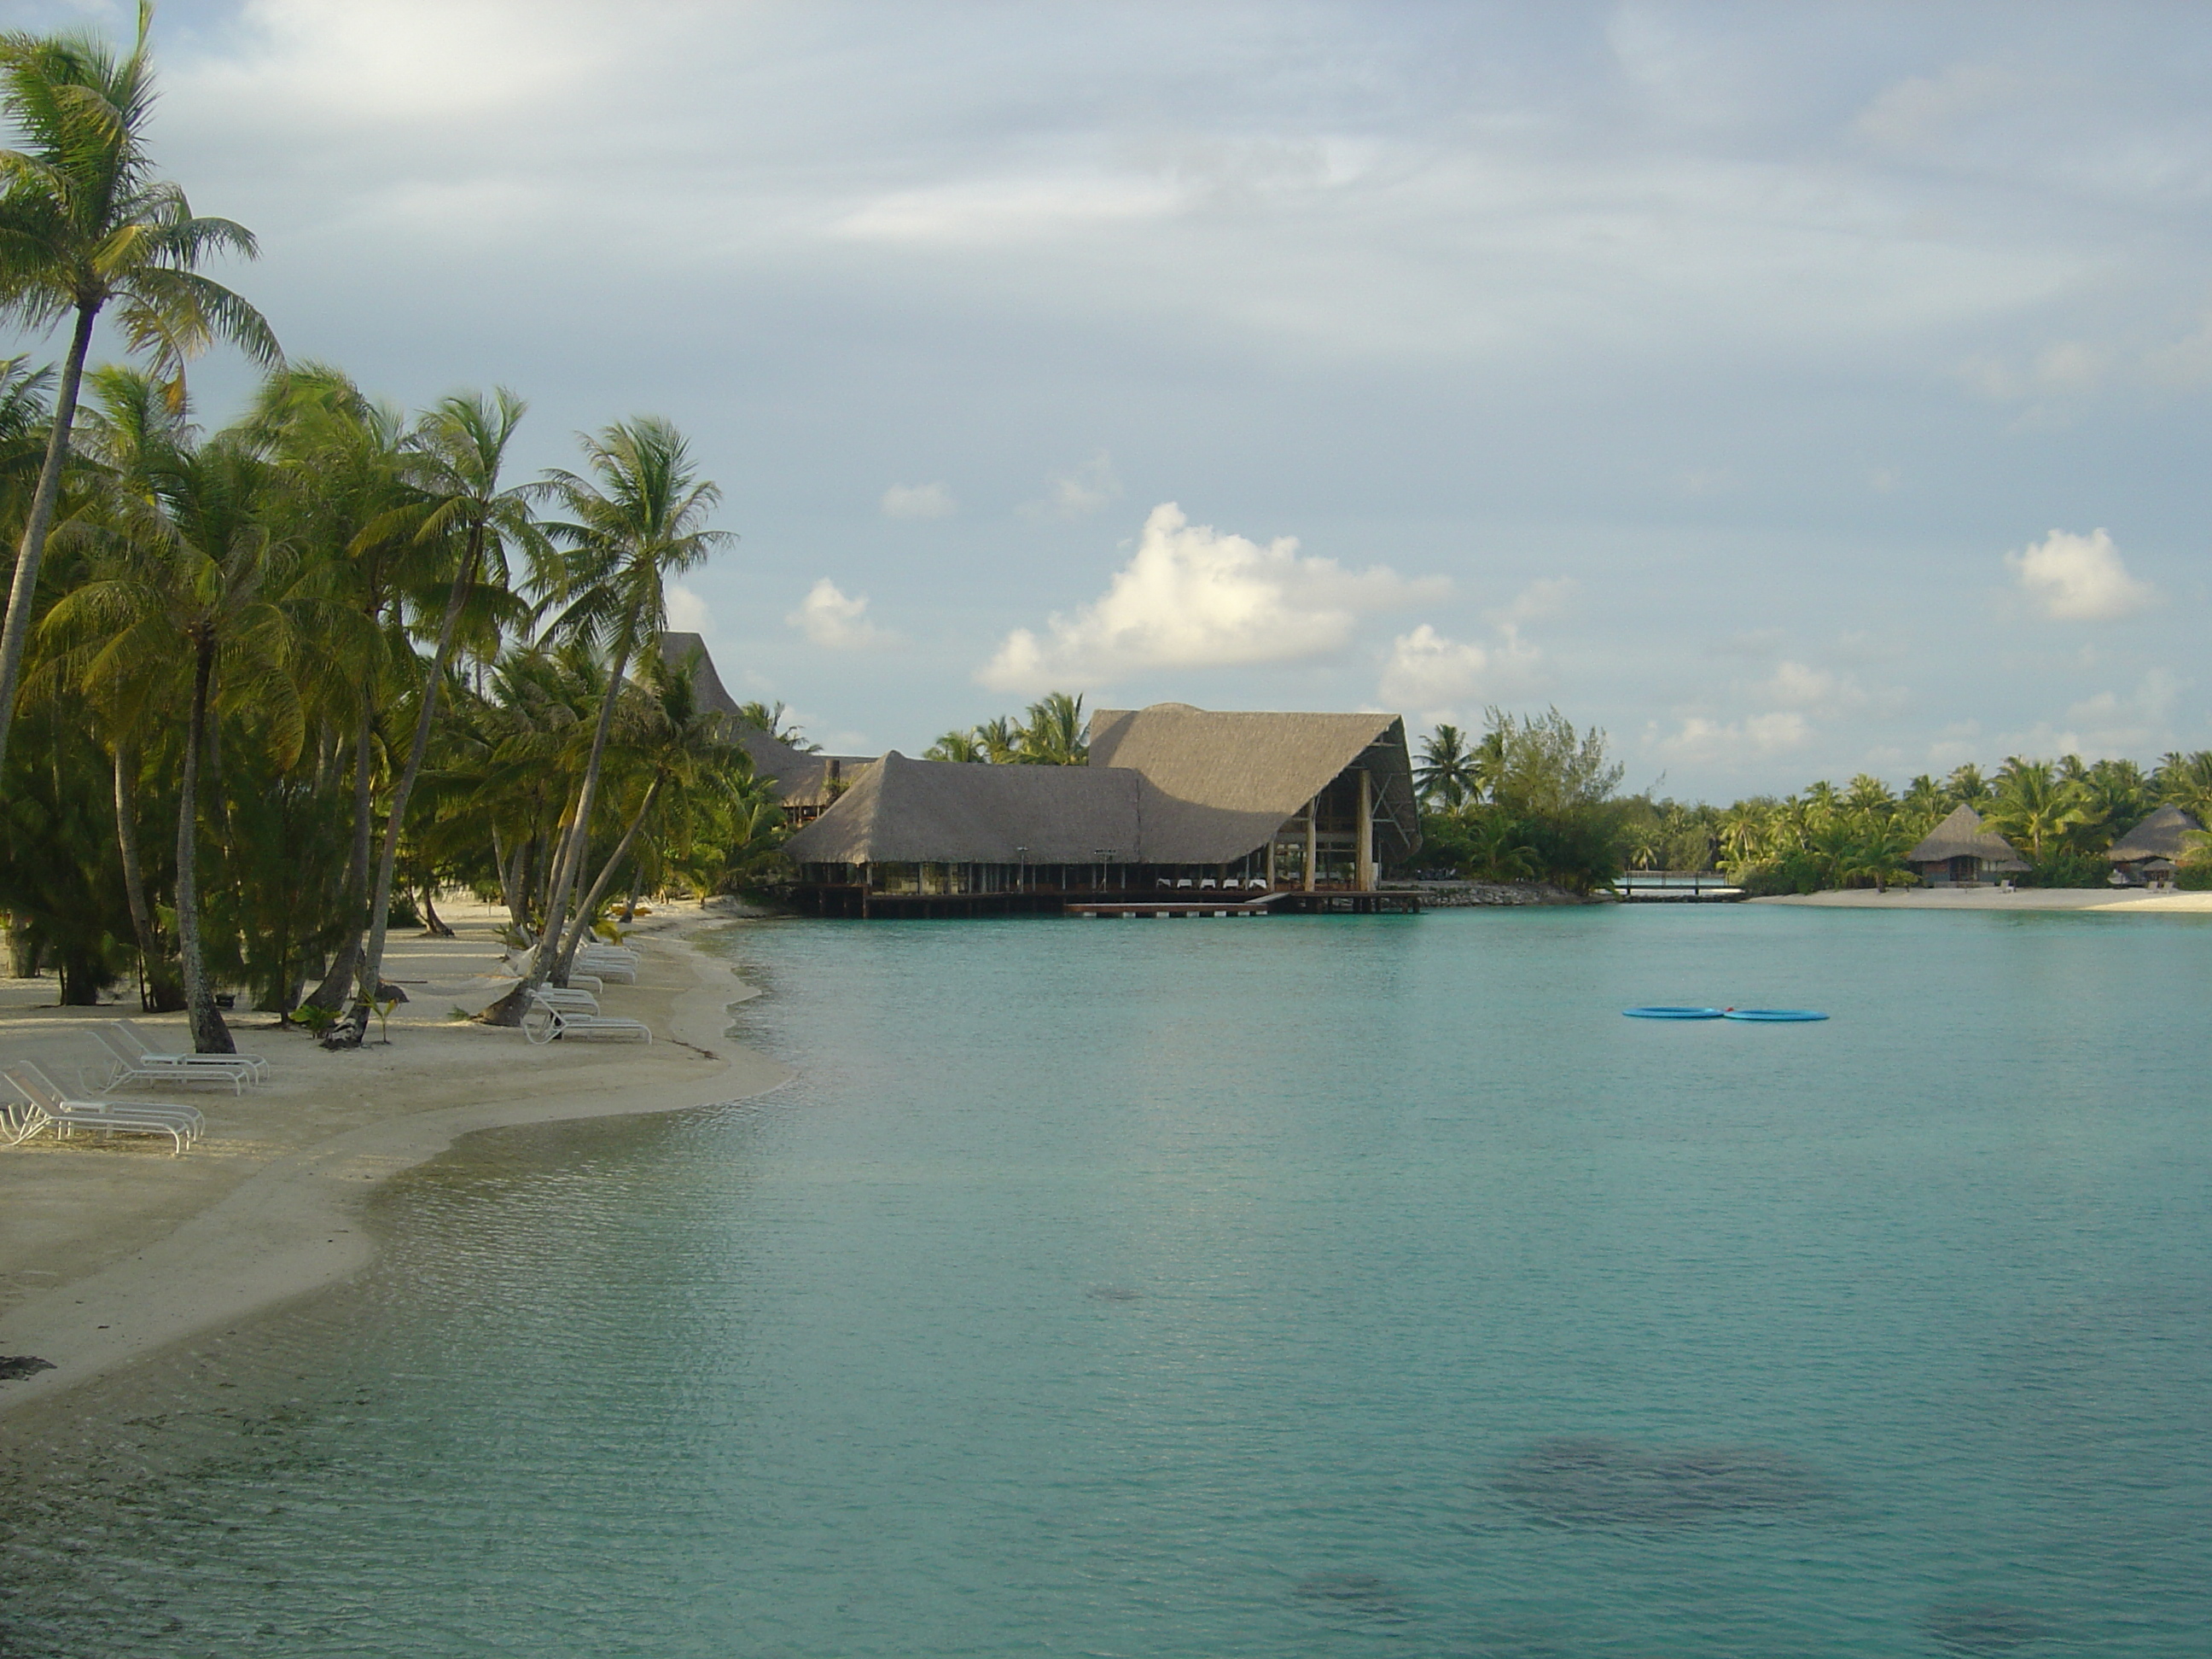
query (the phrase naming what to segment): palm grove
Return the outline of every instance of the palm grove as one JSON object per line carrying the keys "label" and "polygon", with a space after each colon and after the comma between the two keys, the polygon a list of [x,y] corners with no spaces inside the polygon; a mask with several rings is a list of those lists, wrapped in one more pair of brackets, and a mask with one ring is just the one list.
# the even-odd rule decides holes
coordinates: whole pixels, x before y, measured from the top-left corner
{"label": "palm grove", "polygon": [[[230,221],[196,216],[180,189],[155,174],[143,141],[153,97],[144,9],[128,52],[79,36],[0,36],[0,86],[17,147],[0,153],[0,307],[21,327],[67,336],[58,366],[0,359],[0,519],[15,550],[0,637],[0,885],[17,972],[53,967],[65,1002],[86,1002],[134,972],[147,1006],[187,1010],[201,1051],[230,1048],[216,988],[246,987],[255,1005],[358,1036],[380,996],[386,931],[394,918],[438,926],[432,894],[456,882],[503,900],[515,928],[544,941],[510,1008],[566,965],[607,906],[672,882],[710,892],[773,848],[783,818],[725,722],[694,702],[687,665],[663,661],[664,584],[726,539],[706,522],[719,497],[670,423],[637,417],[581,439],[579,466],[519,480],[509,462],[525,405],[508,392],[450,396],[411,416],[366,394],[337,368],[286,362],[259,313],[198,269],[213,256],[252,257],[253,236]],[[193,422],[183,366],[211,343],[234,345],[270,371],[243,417],[211,434]],[[95,325],[108,322],[126,360],[91,366]]]}

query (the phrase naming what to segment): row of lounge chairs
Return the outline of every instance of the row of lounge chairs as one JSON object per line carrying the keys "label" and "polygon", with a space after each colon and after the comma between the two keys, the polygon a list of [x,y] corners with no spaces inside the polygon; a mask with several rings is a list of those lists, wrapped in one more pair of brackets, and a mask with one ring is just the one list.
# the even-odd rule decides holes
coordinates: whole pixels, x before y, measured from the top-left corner
{"label": "row of lounge chairs", "polygon": [[[1269,890],[1272,884],[1263,875],[1240,878],[1233,876],[1218,879],[1210,877],[1196,878],[1195,888],[1199,890],[1237,890],[1242,889],[1255,890]],[[1192,878],[1170,878],[1161,877],[1156,878],[1156,888],[1163,890],[1189,890],[1194,888]]]}
{"label": "row of lounge chairs", "polygon": [[538,1045],[568,1037],[604,1037],[653,1042],[650,1028],[640,1020],[602,1014],[596,994],[610,978],[619,983],[635,983],[640,959],[636,952],[620,946],[594,944],[580,948],[568,988],[543,987],[534,994],[531,1009],[525,1015],[523,1028],[526,1039]]}
{"label": "row of lounge chairs", "polygon": [[204,1119],[196,1108],[173,1103],[116,1100],[105,1097],[70,1098],[40,1068],[26,1060],[9,1066],[0,1073],[20,1097],[20,1104],[0,1103],[0,1137],[14,1146],[47,1128],[58,1138],[66,1138],[79,1129],[167,1136],[173,1140],[175,1154],[180,1154],[204,1133]]}

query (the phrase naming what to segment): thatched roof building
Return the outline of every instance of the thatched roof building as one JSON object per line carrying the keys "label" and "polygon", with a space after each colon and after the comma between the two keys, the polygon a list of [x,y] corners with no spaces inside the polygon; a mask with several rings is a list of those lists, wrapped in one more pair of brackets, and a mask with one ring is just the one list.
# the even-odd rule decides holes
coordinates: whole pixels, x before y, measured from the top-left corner
{"label": "thatched roof building", "polygon": [[2203,826],[2191,815],[2178,806],[2169,805],[2160,807],[2112,846],[2108,856],[2117,866],[2156,860],[2176,861],[2191,848],[2190,836],[2202,832]]}
{"label": "thatched roof building", "polygon": [[1101,710],[1091,720],[1088,765],[1061,767],[915,761],[893,751],[861,774],[830,808],[786,844],[805,886],[876,894],[1091,893],[1166,885],[1371,891],[1379,864],[1408,859],[1419,845],[1419,821],[1403,721],[1394,714],[1221,714],[1171,702],[1139,710]]}
{"label": "thatched roof building", "polygon": [[1983,830],[1981,817],[1967,805],[1960,805],[1906,855],[1906,860],[1925,879],[1936,884],[1978,882],[1984,874],[2021,872],[2029,868],[2011,845],[2000,836]]}
{"label": "thatched roof building", "polygon": [[691,667],[695,693],[702,708],[726,716],[732,723],[737,741],[748,751],[757,775],[774,780],[786,810],[801,823],[826,809],[856,774],[872,763],[874,757],[826,755],[797,749],[738,717],[739,706],[721,682],[702,636],[696,632],[663,632],[659,642],[664,659],[672,665]]}

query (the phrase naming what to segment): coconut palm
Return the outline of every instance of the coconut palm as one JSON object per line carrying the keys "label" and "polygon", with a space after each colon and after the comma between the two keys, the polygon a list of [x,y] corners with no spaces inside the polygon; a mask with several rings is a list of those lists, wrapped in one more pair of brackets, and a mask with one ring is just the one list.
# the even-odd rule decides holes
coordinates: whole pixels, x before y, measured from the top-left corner
{"label": "coconut palm", "polygon": [[701,562],[732,537],[703,523],[721,496],[718,486],[699,477],[687,442],[671,422],[647,416],[616,424],[581,439],[590,477],[561,469],[548,475],[552,488],[574,518],[551,529],[571,550],[561,575],[560,607],[551,631],[590,644],[609,659],[608,679],[562,855],[556,860],[544,939],[530,978],[517,992],[516,1014],[550,972],[565,984],[568,963],[580,939],[583,919],[564,938],[569,889],[580,880],[609,735],[629,663],[665,628],[665,580]]}
{"label": "coconut palm", "polygon": [[990,757],[973,729],[949,731],[939,737],[924,751],[923,759],[963,763],[980,763],[988,762]]}
{"label": "coconut palm", "polygon": [[1480,778],[1476,756],[1469,750],[1464,732],[1454,724],[1439,722],[1422,743],[1420,762],[1413,774],[1416,788],[1421,798],[1449,811],[1480,795]]}
{"label": "coconut palm", "polygon": [[98,697],[109,683],[145,674],[149,663],[167,663],[187,684],[179,782],[175,907],[184,992],[198,1052],[231,1053],[234,1046],[215,1003],[205,958],[199,876],[202,773],[217,704],[225,699],[255,709],[271,760],[284,766],[300,751],[305,732],[303,706],[291,667],[303,611],[312,608],[313,577],[290,545],[270,535],[266,511],[272,492],[269,465],[242,444],[221,437],[197,449],[183,446],[147,464],[151,500],[117,490],[100,519],[85,523],[96,574],[54,604],[41,630],[71,652],[70,666],[86,692]]}
{"label": "coconut palm", "polygon": [[0,151],[0,315],[34,329],[70,321],[48,442],[20,543],[0,641],[0,763],[4,760],[36,586],[70,451],[84,369],[96,320],[111,305],[128,348],[147,356],[181,403],[183,362],[217,337],[230,341],[258,362],[275,362],[281,355],[266,322],[246,300],[196,271],[210,254],[253,257],[252,234],[228,220],[194,216],[180,188],[155,176],[143,140],[155,96],[147,37],[153,7],[141,0],[135,44],[125,57],[90,36],[0,35],[0,90],[23,148]]}
{"label": "coconut palm", "polygon": [[452,559],[434,654],[423,676],[411,744],[393,789],[369,904],[355,1007],[341,1041],[360,1042],[381,986],[381,965],[399,848],[410,799],[428,753],[441,691],[457,649],[466,613],[483,585],[506,586],[510,548],[520,550],[542,571],[545,564],[544,539],[532,514],[539,485],[501,486],[507,458],[526,404],[501,387],[489,396],[448,396],[424,414],[413,437],[420,504],[411,511],[414,544],[446,549]]}
{"label": "coconut palm", "polygon": [[1087,721],[1083,710],[1083,696],[1054,690],[1028,708],[1026,720],[1015,741],[1018,758],[1028,764],[1079,765],[1087,763]]}
{"label": "coconut palm", "polygon": [[2024,841],[2030,849],[2031,861],[2041,863],[2048,846],[2082,817],[2083,807],[2080,787],[2063,778],[2051,762],[2031,762],[2014,756],[2002,767],[1985,820],[1991,830],[2018,844]]}

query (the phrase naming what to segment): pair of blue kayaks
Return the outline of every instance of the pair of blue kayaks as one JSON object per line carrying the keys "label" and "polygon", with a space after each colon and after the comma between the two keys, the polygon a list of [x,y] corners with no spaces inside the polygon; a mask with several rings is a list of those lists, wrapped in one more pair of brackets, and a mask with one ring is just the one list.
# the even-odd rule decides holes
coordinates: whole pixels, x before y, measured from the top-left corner
{"label": "pair of blue kayaks", "polygon": [[1675,1006],[1647,1006],[1626,1009],[1622,1012],[1629,1018],[1664,1020],[1690,1020],[1725,1019],[1756,1023],[1805,1023],[1824,1021],[1830,1017],[1825,1012],[1802,1009],[1726,1008]]}

